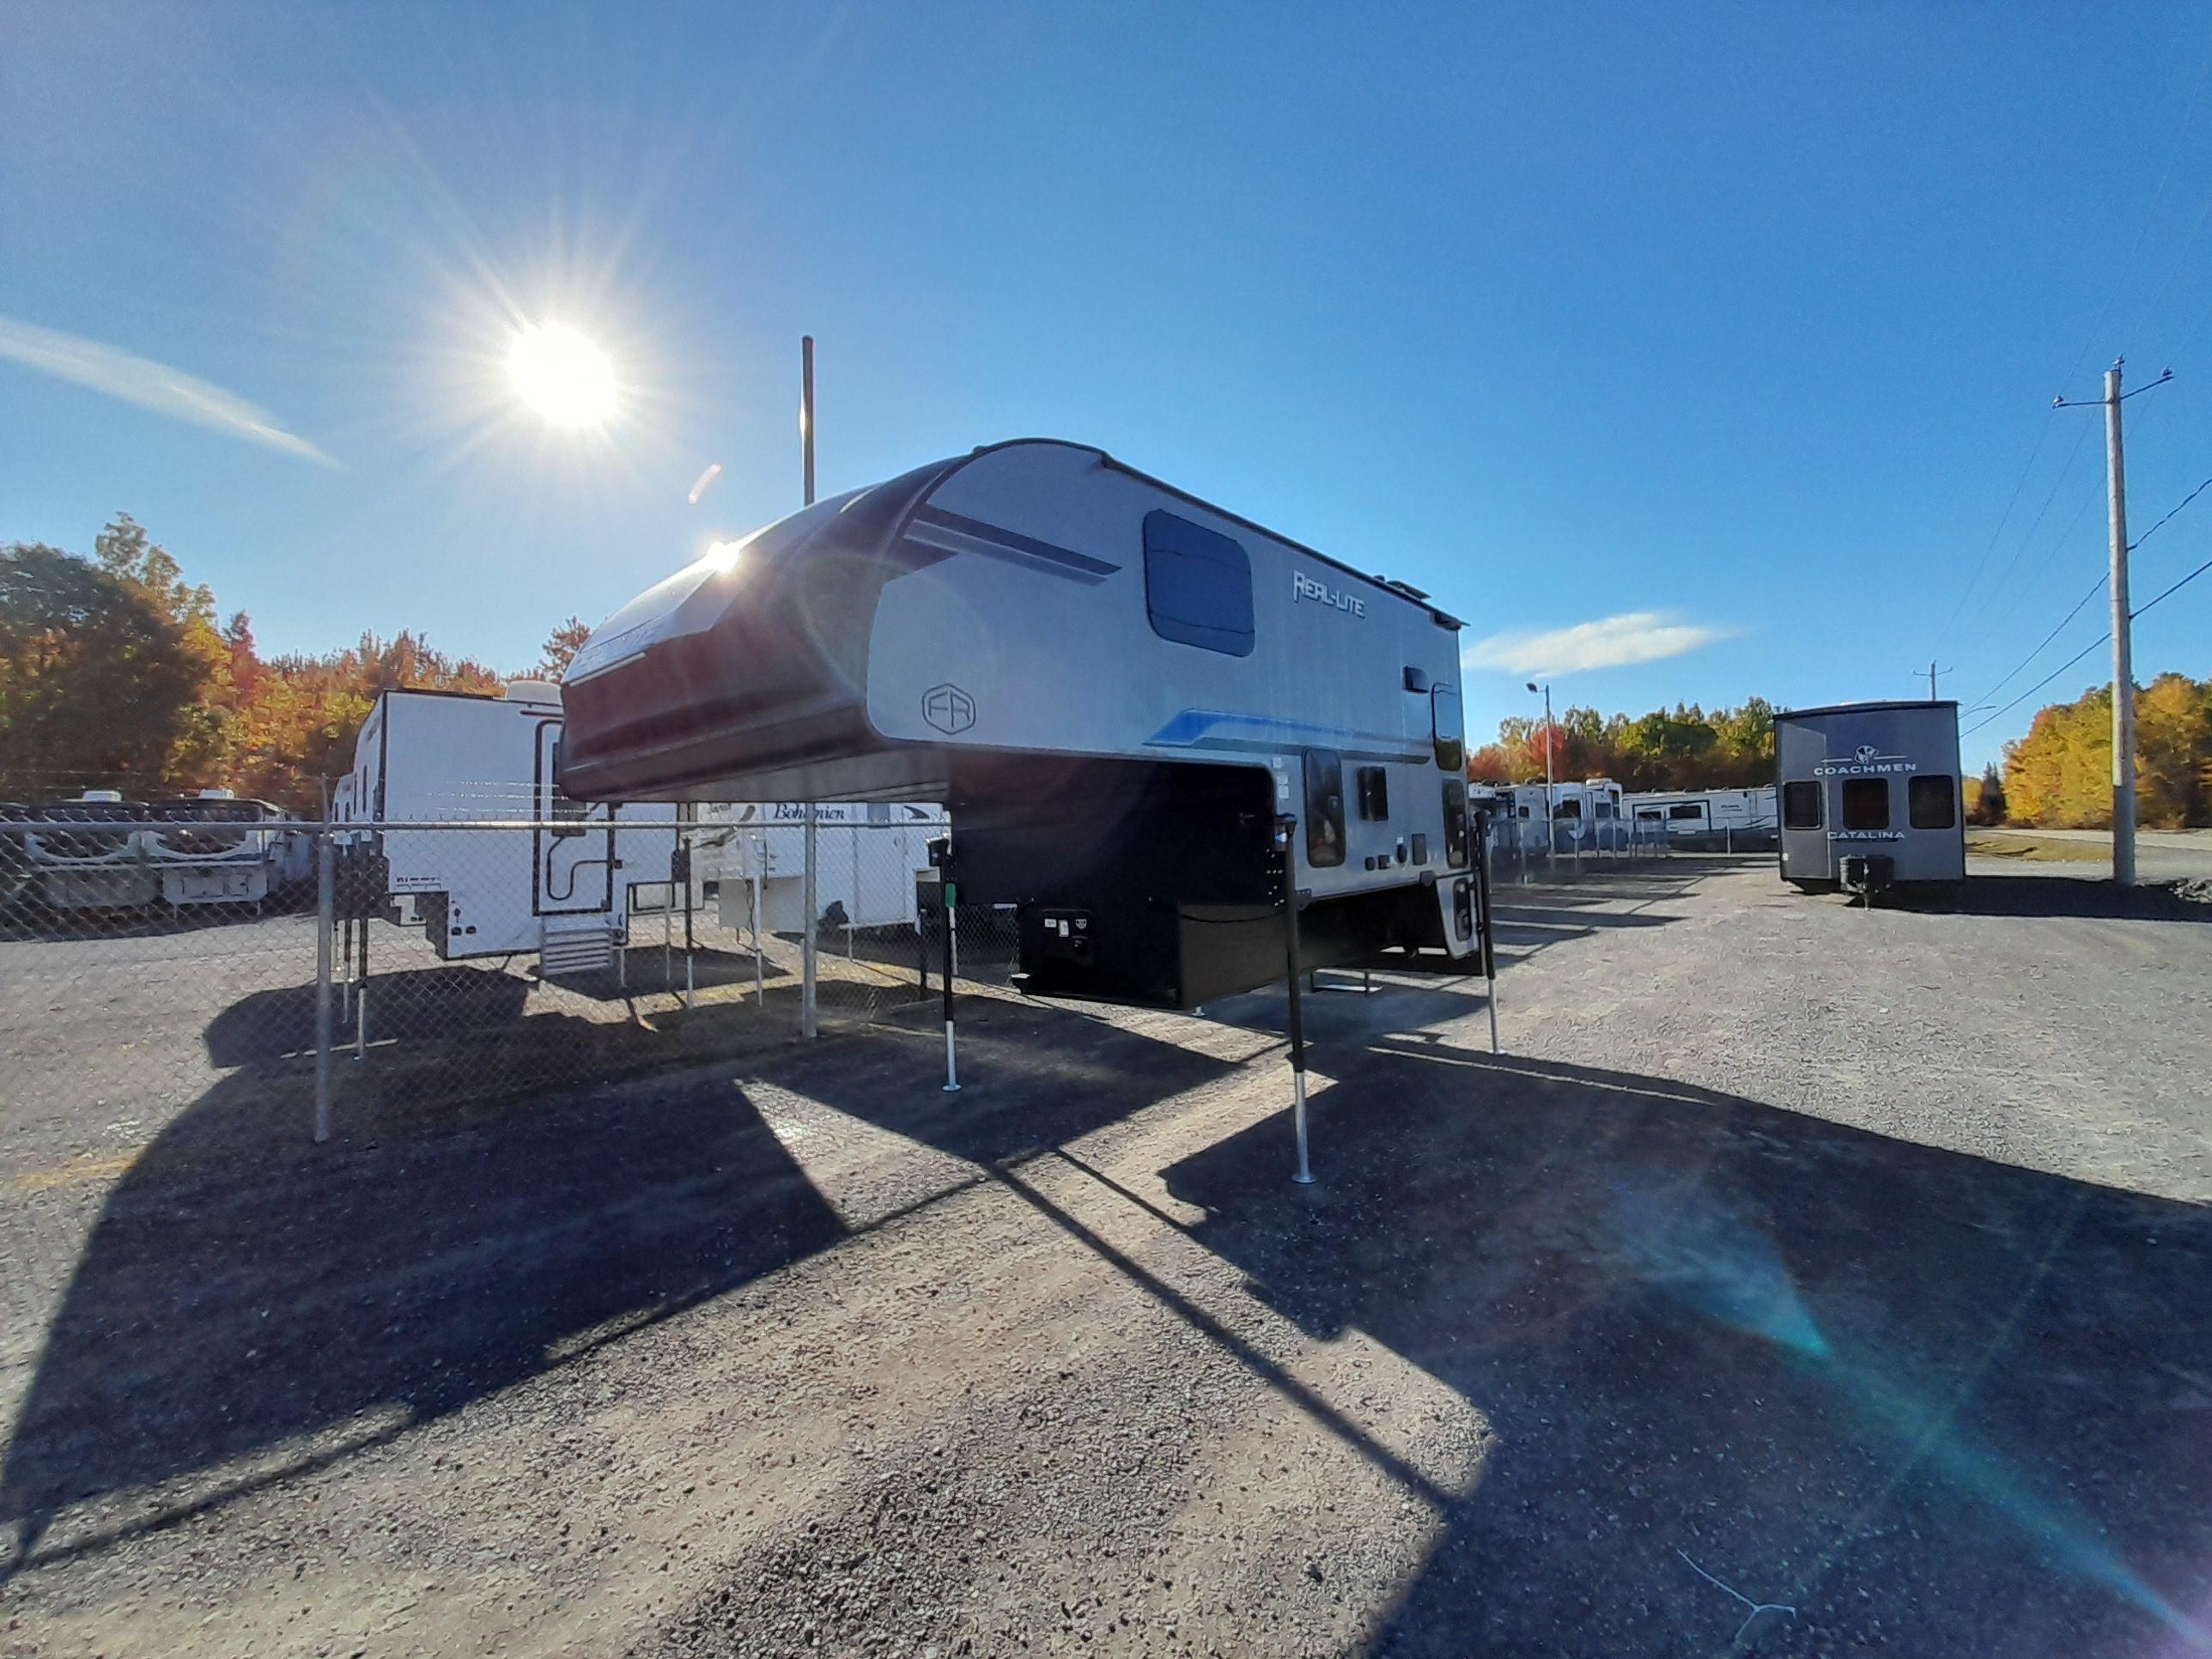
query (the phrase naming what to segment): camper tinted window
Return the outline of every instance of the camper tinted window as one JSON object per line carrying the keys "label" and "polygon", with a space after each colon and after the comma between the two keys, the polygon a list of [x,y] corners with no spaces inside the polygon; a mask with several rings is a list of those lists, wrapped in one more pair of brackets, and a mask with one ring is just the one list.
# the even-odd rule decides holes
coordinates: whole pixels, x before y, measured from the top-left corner
{"label": "camper tinted window", "polygon": [[1165,511],[1148,513],[1143,525],[1147,610],[1154,632],[1167,640],[1238,656],[1249,655],[1254,648],[1254,614],[1249,561],[1243,547],[1233,539]]}
{"label": "camper tinted window", "polygon": [[1345,859],[1346,832],[1341,761],[1335,751],[1308,750],[1304,757],[1307,857],[1310,866],[1318,868],[1341,866]]}
{"label": "camper tinted window", "polygon": [[1705,816],[1705,807],[1699,803],[1683,803],[1671,805],[1668,811],[1668,818],[1676,820],[1698,819]]}
{"label": "camper tinted window", "polygon": [[1460,773],[1465,764],[1462,702],[1455,689],[1439,684],[1431,692],[1435,763],[1441,770]]}
{"label": "camper tinted window", "polygon": [[1556,817],[1579,819],[1582,815],[1582,804],[1579,799],[1569,799],[1558,803],[1555,812]]}
{"label": "camper tinted window", "polygon": [[1890,826],[1889,784],[1886,777],[1846,778],[1841,787],[1842,828],[1851,830],[1885,830]]}
{"label": "camper tinted window", "polygon": [[1944,830],[1954,827],[1956,820],[1953,781],[1947,775],[1915,775],[1910,779],[1908,788],[1909,823],[1914,829]]}
{"label": "camper tinted window", "polygon": [[1820,828],[1821,823],[1820,785],[1815,781],[1796,781],[1783,786],[1782,797],[1784,827],[1793,830],[1809,830]]}

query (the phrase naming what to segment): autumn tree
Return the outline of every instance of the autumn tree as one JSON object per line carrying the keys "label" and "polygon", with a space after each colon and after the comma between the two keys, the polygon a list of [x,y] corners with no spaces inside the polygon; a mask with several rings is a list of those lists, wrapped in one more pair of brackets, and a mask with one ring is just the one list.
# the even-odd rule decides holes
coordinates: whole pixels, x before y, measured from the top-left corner
{"label": "autumn tree", "polygon": [[574,658],[588,639],[592,628],[572,613],[546,640],[536,672],[538,677],[556,682],[563,678]]}

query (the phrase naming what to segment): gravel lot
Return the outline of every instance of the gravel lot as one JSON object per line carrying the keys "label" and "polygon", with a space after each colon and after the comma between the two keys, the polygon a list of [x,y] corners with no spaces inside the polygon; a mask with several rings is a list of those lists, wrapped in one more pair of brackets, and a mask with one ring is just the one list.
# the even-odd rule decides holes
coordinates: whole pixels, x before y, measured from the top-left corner
{"label": "gravel lot", "polygon": [[1504,894],[1500,1057],[1471,987],[1313,998],[1315,1187],[1291,1185],[1279,994],[1219,1004],[1206,1020],[976,1001],[951,1097],[928,1018],[654,1077],[428,1116],[364,1099],[330,1147],[304,1145],[295,1105],[219,1075],[191,1102],[38,1146],[121,1148],[41,1165],[15,1154],[0,1191],[0,1420],[12,1423],[0,1485],[15,1555],[0,1595],[0,1652],[418,1653],[2181,1653],[2212,1620],[2212,1329],[2195,1316],[2211,1270],[2212,909],[1999,866],[1956,915],[1857,908],[1781,889],[1768,863],[1680,859]]}

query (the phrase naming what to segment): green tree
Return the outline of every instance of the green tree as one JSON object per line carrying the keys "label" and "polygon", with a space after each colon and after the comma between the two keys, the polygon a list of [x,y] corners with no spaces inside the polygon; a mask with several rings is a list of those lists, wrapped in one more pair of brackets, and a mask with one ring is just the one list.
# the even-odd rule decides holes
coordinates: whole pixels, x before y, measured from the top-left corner
{"label": "green tree", "polygon": [[0,550],[0,792],[12,797],[51,797],[88,785],[153,789],[167,781],[179,750],[192,751],[204,734],[199,699],[208,677],[208,661],[173,613],[166,591],[156,591],[143,557],[126,568],[88,562],[47,544],[17,543]]}

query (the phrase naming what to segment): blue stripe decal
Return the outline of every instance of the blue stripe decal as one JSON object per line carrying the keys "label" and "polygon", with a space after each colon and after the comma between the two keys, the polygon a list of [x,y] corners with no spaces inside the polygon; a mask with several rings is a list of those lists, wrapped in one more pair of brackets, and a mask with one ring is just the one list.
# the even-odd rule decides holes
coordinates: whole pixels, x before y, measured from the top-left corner
{"label": "blue stripe decal", "polygon": [[907,540],[938,551],[971,552],[1096,585],[1122,567],[1008,530],[938,508],[924,507],[915,513],[907,529]]}
{"label": "blue stripe decal", "polygon": [[1149,745],[1231,749],[1260,752],[1278,751],[1286,747],[1332,746],[1396,757],[1426,758],[1426,744],[1418,745],[1402,733],[1383,733],[1232,712],[1185,709],[1172,718],[1147,740]]}

